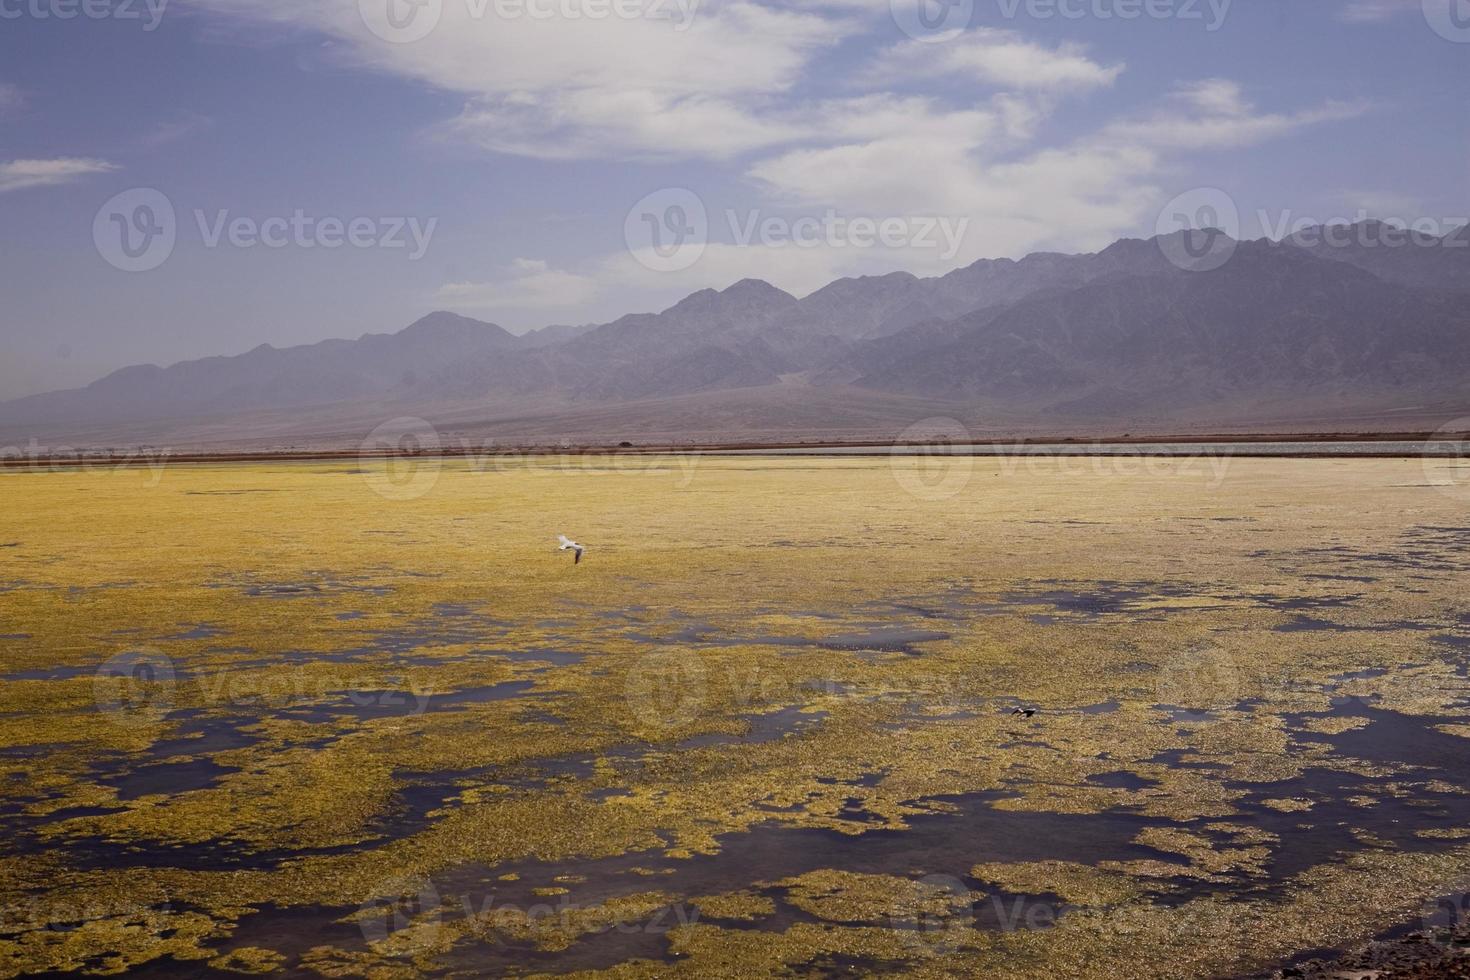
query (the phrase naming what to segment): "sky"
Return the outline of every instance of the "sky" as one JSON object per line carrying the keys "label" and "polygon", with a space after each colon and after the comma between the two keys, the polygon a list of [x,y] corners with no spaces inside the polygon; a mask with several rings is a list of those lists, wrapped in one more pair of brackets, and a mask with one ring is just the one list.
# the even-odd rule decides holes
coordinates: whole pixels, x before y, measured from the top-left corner
{"label": "sky", "polygon": [[903,271],[935,276],[982,258],[1097,250],[1115,240],[1210,223],[1247,238],[1365,215],[1449,231],[1470,213],[1470,0],[211,0],[0,0],[0,399],[88,383],[116,368],[395,331],[439,308],[522,330],[663,309],[691,291],[757,276],[801,296],[838,277]]}

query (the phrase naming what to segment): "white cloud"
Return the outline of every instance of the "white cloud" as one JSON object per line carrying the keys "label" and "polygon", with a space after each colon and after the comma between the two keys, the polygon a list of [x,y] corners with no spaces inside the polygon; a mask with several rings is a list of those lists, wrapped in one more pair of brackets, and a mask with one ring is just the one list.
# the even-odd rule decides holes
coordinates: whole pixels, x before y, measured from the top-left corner
{"label": "white cloud", "polygon": [[1361,102],[1330,102],[1315,108],[1287,113],[1262,113],[1249,101],[1238,83],[1223,79],[1210,79],[1180,86],[1163,108],[1146,117],[1113,123],[1104,130],[1104,135],[1114,141],[1181,150],[1221,149],[1250,146],[1309,125],[1353,118],[1366,112],[1370,106]]}
{"label": "white cloud", "polygon": [[[939,41],[894,43],[886,0],[813,0],[793,9],[757,0],[662,0],[695,16],[678,24],[642,19],[472,17],[475,2],[445,2],[438,28],[414,43],[386,44],[367,31],[355,4],[337,0],[200,0],[240,18],[326,34],[331,56],[343,64],[390,74],[463,97],[457,113],[429,127],[434,134],[502,153],[550,159],[729,161],[753,186],[745,206],[879,218],[928,216],[970,219],[962,250],[948,265],[1045,248],[1090,249],[1152,224],[1165,168],[1190,151],[1250,146],[1321,123],[1359,115],[1367,106],[1341,103],[1268,111],[1258,108],[1234,80],[1209,79],[1182,86],[1162,99],[1060,142],[1042,140],[1061,98],[1111,87],[1126,68],[1074,44],[1040,44],[1017,30],[975,28]],[[794,292],[809,291],[838,276],[903,269],[944,272],[937,254],[915,250],[740,247],[717,240],[692,269],[655,275],[621,252],[564,268],[523,260],[480,282],[451,283],[440,290],[439,301],[469,309],[530,312],[605,305],[641,290],[662,295],[748,275],[768,279]],[[841,66],[822,59],[841,46]],[[698,185],[705,173],[694,169],[688,183]]]}
{"label": "white cloud", "polygon": [[[1063,146],[1037,146],[1035,132],[1050,110],[1048,99],[1005,94],[966,108],[948,108],[930,97],[875,94],[823,102],[786,112],[770,124],[807,131],[806,146],[776,147],[751,161],[745,173],[755,183],[758,217],[819,215],[829,208],[846,217],[932,217],[968,221],[958,254],[946,256],[934,249],[735,245],[724,232],[728,217],[718,202],[707,202],[712,241],[695,265],[677,272],[652,272],[626,251],[591,260],[570,271],[526,267],[493,283],[452,287],[498,307],[517,295],[520,309],[533,308],[520,278],[569,283],[545,290],[547,297],[596,296],[602,309],[651,308],[651,296],[667,303],[696,288],[725,285],[744,277],[762,278],[800,296],[838,277],[904,271],[933,276],[983,257],[1023,254],[1040,249],[1094,250],[1151,223],[1163,196],[1158,177],[1179,151],[1201,147],[1246,145],[1356,111],[1331,105],[1288,113],[1260,113],[1234,82],[1214,79],[1183,86],[1150,115],[1100,126],[1096,132]],[[734,219],[751,223],[749,210]]]}
{"label": "white cloud", "polygon": [[521,258],[515,260],[497,279],[489,281],[447,283],[438,290],[437,299],[442,303],[455,309],[518,311],[572,308],[584,305],[595,297],[600,287],[597,279],[553,268],[545,261]]}
{"label": "white cloud", "polygon": [[613,156],[628,159],[661,159],[699,157],[722,159],[799,138],[803,134],[786,120],[764,119],[731,100],[698,96],[680,98],[650,91],[578,90],[565,92],[478,99],[440,131],[497,152],[548,159],[581,159]]}
{"label": "white cloud", "polygon": [[1079,91],[1111,85],[1124,70],[1124,65],[1105,66],[1087,57],[1082,46],[1066,44],[1054,49],[1027,41],[1015,31],[985,28],[963,32],[957,31],[945,39],[913,40],[888,48],[879,55],[874,71],[880,79],[903,79],[959,75],[1012,90],[1042,89]]}
{"label": "white cloud", "polygon": [[115,171],[118,167],[105,161],[91,158],[57,158],[53,159],[21,159],[0,163],[0,194],[29,188],[62,185],[87,176]]}
{"label": "white cloud", "polygon": [[[466,97],[463,111],[444,130],[496,151],[551,158],[633,158],[670,155],[719,158],[792,138],[794,134],[770,119],[815,54],[864,29],[860,20],[845,12],[820,13],[783,10],[744,0],[702,0],[683,23],[645,17],[496,16],[493,1],[486,16],[475,16],[479,3],[445,2],[436,28],[413,43],[385,43],[368,31],[354,3],[337,0],[202,0],[216,10],[251,21],[323,32],[338,42],[331,49],[342,63],[412,79]],[[535,0],[538,9],[556,12],[566,4]],[[657,9],[677,9],[677,3],[664,0]],[[652,9],[652,0],[630,0]]]}
{"label": "white cloud", "polygon": [[869,127],[844,124],[841,111],[830,111],[825,145],[785,150],[754,162],[747,171],[769,198],[808,207],[831,206],[850,214],[968,216],[970,224],[960,259],[1019,254],[1036,249],[1086,249],[1099,247],[1148,223],[1159,202],[1158,177],[1173,154],[1190,149],[1250,145],[1315,123],[1356,114],[1362,108],[1332,105],[1288,113],[1258,112],[1234,82],[1216,79],[1183,86],[1152,114],[1099,127],[1097,132],[1061,146],[1036,146],[1035,125],[1050,111],[1046,102],[1007,95],[965,110],[949,110],[925,99],[871,100],[879,108],[864,115],[877,121]]}

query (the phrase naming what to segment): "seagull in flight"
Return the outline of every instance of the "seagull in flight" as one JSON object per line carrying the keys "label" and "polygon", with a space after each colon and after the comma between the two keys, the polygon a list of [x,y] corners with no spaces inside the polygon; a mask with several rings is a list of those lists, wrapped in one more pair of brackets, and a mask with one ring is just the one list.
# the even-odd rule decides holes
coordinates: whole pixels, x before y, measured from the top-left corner
{"label": "seagull in flight", "polygon": [[1031,718],[1037,713],[1038,709],[1034,707],[1017,707],[1010,713],[1014,716],[1018,715],[1027,718]]}
{"label": "seagull in flight", "polygon": [[574,553],[574,564],[579,563],[585,550],[584,546],[580,545],[563,534],[558,535],[560,544],[558,550],[563,551],[572,550]]}

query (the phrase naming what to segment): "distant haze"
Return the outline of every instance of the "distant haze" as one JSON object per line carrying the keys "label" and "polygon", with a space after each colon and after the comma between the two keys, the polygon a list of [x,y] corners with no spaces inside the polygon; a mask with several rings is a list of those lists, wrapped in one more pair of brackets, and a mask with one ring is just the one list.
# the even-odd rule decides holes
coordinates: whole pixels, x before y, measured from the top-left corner
{"label": "distant haze", "polygon": [[907,423],[940,414],[1057,431],[1115,426],[1243,425],[1316,428],[1335,419],[1370,430],[1394,412],[1450,415],[1470,405],[1470,230],[1396,249],[1371,246],[1383,228],[1367,225],[1336,246],[1319,233],[1294,240],[1237,242],[1217,232],[1183,232],[1148,240],[1122,240],[1095,254],[1037,253],[1020,260],[981,261],[942,277],[923,279],[904,273],[836,281],[801,299],[755,278],[691,294],[659,314],[632,314],[599,326],[549,328],[523,335],[446,311],[425,316],[399,332],[284,349],[262,346],[244,355],[121,370],[89,386],[0,404],[0,434],[12,440],[38,432],[79,445],[185,442],[351,442],[386,418],[422,417],[444,425],[544,437],[576,433],[597,442],[617,433],[644,441],[731,440],[817,434],[888,434]]}

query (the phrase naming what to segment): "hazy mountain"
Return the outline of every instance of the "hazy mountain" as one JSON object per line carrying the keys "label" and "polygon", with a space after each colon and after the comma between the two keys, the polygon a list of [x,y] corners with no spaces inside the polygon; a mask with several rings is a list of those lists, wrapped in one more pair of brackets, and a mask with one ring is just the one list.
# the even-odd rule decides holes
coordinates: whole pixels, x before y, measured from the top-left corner
{"label": "hazy mountain", "polygon": [[[1235,243],[1217,234],[1120,241],[1087,255],[1035,254],[1019,260],[986,260],[929,280],[902,273],[836,281],[800,300],[757,279],[697,292],[659,313],[630,315],[602,325],[550,327],[519,337],[488,323],[444,312],[431,314],[399,332],[283,349],[262,346],[243,355],[120,370],[85,388],[0,403],[0,424],[117,423],[290,410],[352,416],[351,404],[453,405],[458,417],[533,402],[541,413],[744,390],[801,388],[782,403],[873,404],[857,394],[822,400],[814,391],[846,386],[906,398],[942,399],[1025,416],[1067,418],[1210,410],[1210,406],[1318,399],[1342,406],[1470,396],[1470,252],[1447,239],[1436,246],[1374,247],[1382,229],[1363,225],[1344,239]],[[1215,250],[1192,258],[1184,245],[1203,241]]]}
{"label": "hazy mountain", "polygon": [[1299,248],[1321,258],[1347,263],[1387,280],[1416,288],[1470,292],[1470,226],[1464,226],[1442,237],[1413,232],[1381,222],[1370,221],[1356,225],[1309,228],[1284,239],[1280,246]]}
{"label": "hazy mountain", "polygon": [[996,312],[982,310],[947,324],[943,335],[918,327],[889,339],[886,361],[858,383],[876,389],[952,398],[1001,397],[1035,409],[1067,410],[1103,394],[1111,406],[1160,409],[1234,395],[1329,390],[1334,392],[1439,391],[1470,388],[1470,302],[1446,292],[1417,290],[1373,277],[1345,262],[1326,262],[1299,251],[1243,242],[1226,265],[1208,273],[1165,271],[1142,275],[1114,274],[1075,289],[1048,291]]}
{"label": "hazy mountain", "polygon": [[121,369],[82,389],[37,395],[0,405],[0,417],[8,421],[37,421],[163,418],[202,412],[215,413],[269,407],[304,406],[382,397],[406,390],[459,361],[515,350],[522,341],[498,326],[445,312],[429,314],[396,334],[367,334],[354,341],[333,339],[310,345],[280,349],[264,344],[244,354],[182,362],[166,368],[145,365]]}

